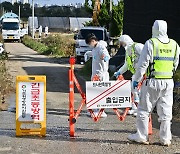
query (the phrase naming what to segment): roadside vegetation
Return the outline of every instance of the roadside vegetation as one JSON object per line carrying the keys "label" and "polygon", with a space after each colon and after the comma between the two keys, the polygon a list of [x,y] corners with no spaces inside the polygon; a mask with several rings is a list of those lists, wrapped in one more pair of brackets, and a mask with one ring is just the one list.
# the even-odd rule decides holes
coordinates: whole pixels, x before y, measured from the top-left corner
{"label": "roadside vegetation", "polygon": [[[12,82],[9,75],[7,73],[5,65],[5,62],[8,58],[8,54],[6,52],[2,52],[4,53],[0,54],[0,111],[3,110],[7,110],[8,106],[6,102],[5,104],[5,99],[6,95],[7,95],[13,90],[12,86]],[[1,35],[0,38],[0,42],[3,42],[2,39]]]}
{"label": "roadside vegetation", "polygon": [[174,101],[173,110],[173,114],[176,120],[180,121],[180,110],[179,112],[180,106],[180,68],[177,69],[179,70],[177,70],[175,75],[174,76],[175,87],[174,90]]}
{"label": "roadside vegetation", "polygon": [[7,108],[7,104],[5,102],[5,98],[9,93],[10,92],[13,90],[12,85],[12,83],[9,77],[9,76],[6,71],[5,62],[4,60],[0,60],[0,111],[2,110],[6,110]]}
{"label": "roadside vegetation", "polygon": [[179,67],[176,72],[174,76],[175,83],[176,82],[180,82],[180,67]]}
{"label": "roadside vegetation", "polygon": [[86,80],[90,81],[91,80],[92,66],[92,60],[88,60],[83,67],[80,72],[80,76],[81,74]]}
{"label": "roadside vegetation", "polygon": [[28,47],[42,54],[49,55],[51,55],[55,57],[69,57],[74,55],[74,42],[73,35],[71,34],[52,34],[45,38],[39,39],[34,39],[33,41],[32,37],[28,36],[25,36],[22,41]]}
{"label": "roadside vegetation", "polygon": [[[101,9],[99,15],[97,16],[98,20],[97,23],[94,23],[91,21],[85,24],[85,25],[90,26],[98,26],[105,27],[111,34],[111,36],[116,37],[121,35],[122,34],[123,26],[124,7],[124,2],[122,1],[118,1],[118,3],[112,3],[112,12],[110,10],[110,0],[106,0],[105,2],[104,0],[102,4],[101,2]],[[85,5],[86,11],[90,13],[91,14],[93,14],[93,10],[95,5],[95,1],[93,0],[85,0]],[[112,17],[111,16],[112,13]]]}

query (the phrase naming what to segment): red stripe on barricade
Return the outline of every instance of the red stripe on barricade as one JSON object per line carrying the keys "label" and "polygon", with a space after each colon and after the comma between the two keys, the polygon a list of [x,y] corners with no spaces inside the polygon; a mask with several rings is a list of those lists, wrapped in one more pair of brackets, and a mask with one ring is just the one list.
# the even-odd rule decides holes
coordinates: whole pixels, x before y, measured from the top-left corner
{"label": "red stripe on barricade", "polygon": [[121,81],[117,83],[111,87],[100,94],[85,104],[88,104],[94,100],[108,91],[117,85],[123,81]]}
{"label": "red stripe on barricade", "polygon": [[130,81],[127,81],[121,85],[107,94],[92,104],[88,107],[86,108],[88,108],[95,104],[99,101],[103,99],[105,97],[113,92],[124,85],[128,82]]}

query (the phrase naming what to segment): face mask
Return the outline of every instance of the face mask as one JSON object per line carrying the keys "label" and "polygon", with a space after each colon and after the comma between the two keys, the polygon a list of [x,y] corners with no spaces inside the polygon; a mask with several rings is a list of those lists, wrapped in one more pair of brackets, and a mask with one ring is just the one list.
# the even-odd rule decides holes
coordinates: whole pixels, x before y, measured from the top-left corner
{"label": "face mask", "polygon": [[124,46],[125,50],[127,49],[127,45],[123,43],[122,46],[123,48]]}
{"label": "face mask", "polygon": [[94,48],[94,46],[90,45],[89,46],[90,48]]}
{"label": "face mask", "polygon": [[127,46],[124,46],[124,49],[127,50]]}

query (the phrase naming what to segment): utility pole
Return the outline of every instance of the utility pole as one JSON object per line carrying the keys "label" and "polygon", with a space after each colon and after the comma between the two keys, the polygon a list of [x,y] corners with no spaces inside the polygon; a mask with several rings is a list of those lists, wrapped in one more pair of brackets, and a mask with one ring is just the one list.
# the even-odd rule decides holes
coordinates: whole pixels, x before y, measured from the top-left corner
{"label": "utility pole", "polygon": [[34,40],[34,0],[32,0],[32,37]]}
{"label": "utility pole", "polygon": [[111,37],[111,31],[112,19],[112,0],[110,0],[110,17],[109,30],[109,34]]}
{"label": "utility pole", "polygon": [[3,10],[1,0],[0,0],[1,6],[0,10],[1,8],[1,17],[3,14]]}
{"label": "utility pole", "polygon": [[21,19],[21,16],[20,18],[21,15],[21,7],[19,3],[19,23]]}
{"label": "utility pole", "polygon": [[110,12],[112,12],[112,0],[110,0]]}

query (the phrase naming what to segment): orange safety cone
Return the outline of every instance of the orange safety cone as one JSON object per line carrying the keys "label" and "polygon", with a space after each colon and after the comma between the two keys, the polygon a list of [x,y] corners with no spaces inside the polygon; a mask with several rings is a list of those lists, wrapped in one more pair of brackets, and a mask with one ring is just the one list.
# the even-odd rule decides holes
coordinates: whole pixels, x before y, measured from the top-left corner
{"label": "orange safety cone", "polygon": [[149,118],[148,129],[148,134],[151,135],[153,134],[152,127],[152,118],[151,114]]}

